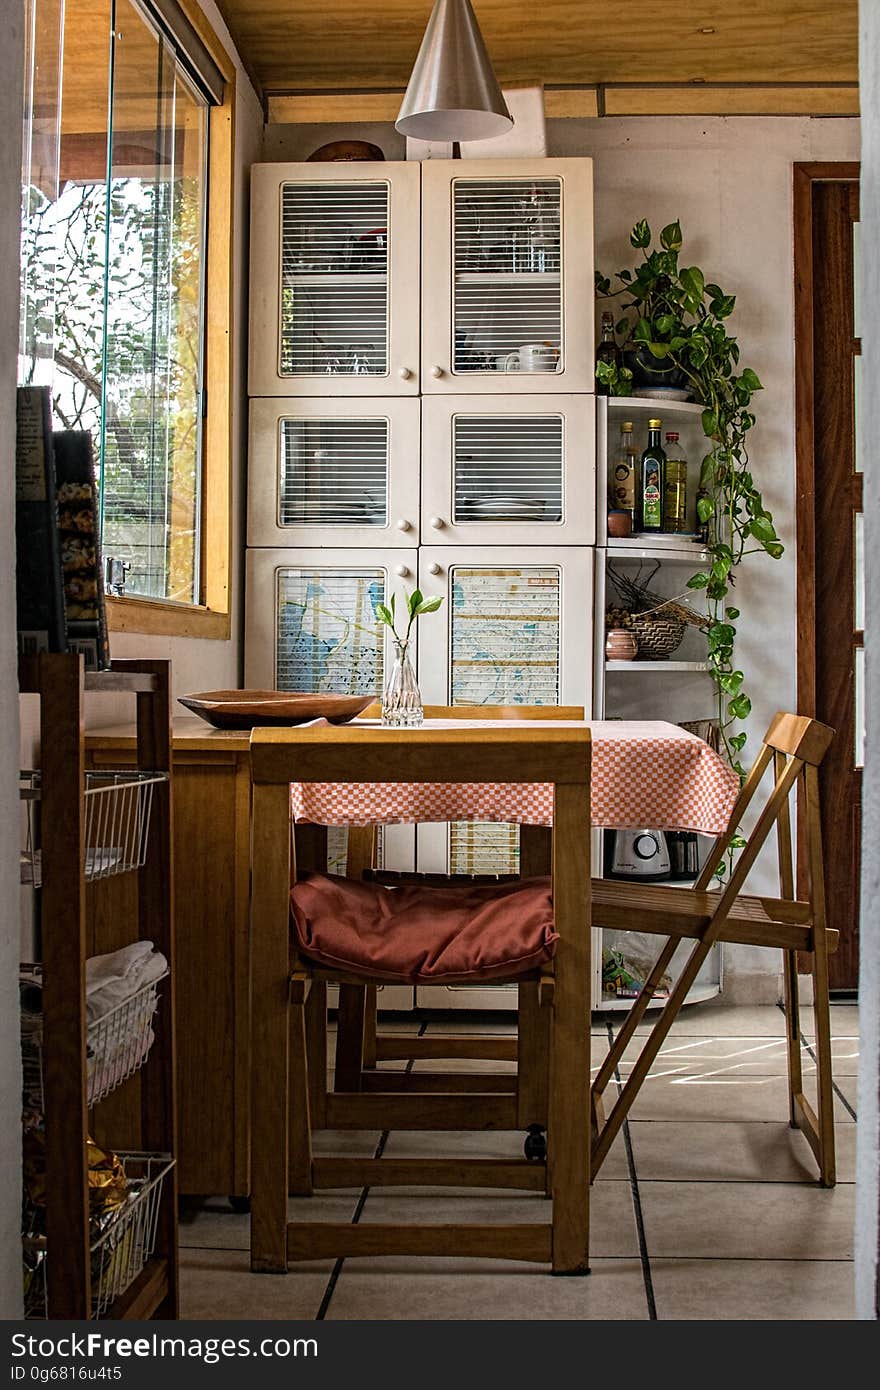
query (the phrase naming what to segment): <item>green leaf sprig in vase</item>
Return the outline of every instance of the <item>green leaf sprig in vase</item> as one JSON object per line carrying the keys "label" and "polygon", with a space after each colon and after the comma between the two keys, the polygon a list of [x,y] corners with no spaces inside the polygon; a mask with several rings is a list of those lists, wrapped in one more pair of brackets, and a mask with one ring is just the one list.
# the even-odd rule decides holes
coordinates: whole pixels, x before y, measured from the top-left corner
{"label": "green leaf sprig in vase", "polygon": [[630,243],[643,254],[640,264],[618,271],[613,279],[596,273],[596,291],[599,301],[621,298],[616,332],[623,337],[620,363],[598,361],[596,378],[614,396],[631,396],[634,387],[686,388],[703,407],[701,422],[710,446],[701,463],[697,515],[711,559],[709,568],[693,575],[687,585],[693,590],[705,590],[710,620],[707,632],[709,670],[716,687],[718,724],[729,761],[742,778],[745,774],[741,759],[746,732],[733,732],[734,723],[747,719],[752,707],[735,654],[739,609],[731,603],[738,567],[746,556],[758,552],[778,560],[784,549],[751,471],[747,437],[755,422],[751,398],[763,385],[753,369],[740,366],[740,347],[727,328],[737,298],[706,278],[700,267],[678,265],[684,237],[678,220],[662,228],[656,248],[648,221],[642,219],[631,228]]}
{"label": "green leaf sprig in vase", "polygon": [[382,725],[389,727],[419,727],[423,722],[424,716],[421,696],[409,656],[409,644],[413,624],[421,615],[437,611],[442,603],[442,597],[425,598],[421,591],[417,588],[406,596],[407,623],[404,635],[399,634],[396,627],[395,594],[391,596],[390,605],[378,604],[376,610],[379,620],[390,629],[395,652],[395,657],[391,672],[384,687],[382,703]]}

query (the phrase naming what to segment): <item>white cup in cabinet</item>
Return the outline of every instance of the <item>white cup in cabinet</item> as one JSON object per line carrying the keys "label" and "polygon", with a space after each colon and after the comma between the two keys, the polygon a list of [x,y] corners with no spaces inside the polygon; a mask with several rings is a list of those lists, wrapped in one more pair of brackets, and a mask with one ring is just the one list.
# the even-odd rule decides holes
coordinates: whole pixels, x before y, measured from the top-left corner
{"label": "white cup in cabinet", "polygon": [[523,345],[506,355],[504,371],[555,372],[557,368],[558,350],[546,343],[532,343]]}

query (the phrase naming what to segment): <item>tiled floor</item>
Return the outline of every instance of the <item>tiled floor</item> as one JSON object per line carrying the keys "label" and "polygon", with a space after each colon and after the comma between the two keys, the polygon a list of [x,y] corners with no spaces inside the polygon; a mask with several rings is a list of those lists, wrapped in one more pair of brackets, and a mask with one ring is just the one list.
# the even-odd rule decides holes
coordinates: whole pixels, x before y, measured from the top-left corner
{"label": "tiled floor", "polygon": [[[351,1320],[452,1319],[740,1319],[847,1319],[853,1317],[852,1254],[858,1017],[854,1004],[832,1006],[835,1063],[838,1187],[820,1190],[806,1140],[788,1127],[782,1013],[777,1009],[698,1005],[686,1011],[671,1033],[593,1188],[590,1277],[580,1279],[549,1278],[545,1267],[486,1260],[380,1258],[295,1264],[285,1279],[248,1273],[248,1221],[218,1198],[184,1214],[181,1227],[182,1317]],[[528,1221],[543,1218],[542,1196],[460,1189],[415,1197],[412,1188],[327,1193],[289,1203],[297,1219],[326,1220]],[[399,1132],[384,1136],[383,1154],[397,1157],[442,1151],[479,1157],[519,1155],[522,1135],[482,1133],[431,1135]],[[375,1154],[379,1134],[316,1135],[317,1149]],[[468,1031],[504,1031],[509,1025],[496,1018],[466,1025]],[[810,1020],[805,1012],[805,1074],[813,1075]],[[428,1022],[428,1032],[463,1031],[462,1020]],[[601,1056],[607,1024],[594,1020],[594,1054]]]}

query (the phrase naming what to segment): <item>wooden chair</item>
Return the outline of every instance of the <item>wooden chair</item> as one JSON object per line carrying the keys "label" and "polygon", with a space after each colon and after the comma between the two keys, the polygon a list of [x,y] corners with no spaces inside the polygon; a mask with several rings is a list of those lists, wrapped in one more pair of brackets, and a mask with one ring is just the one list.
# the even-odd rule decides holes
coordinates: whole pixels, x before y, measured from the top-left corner
{"label": "wooden chair", "polygon": [[[340,985],[334,1080],[338,1092],[374,1087],[377,1060],[447,1060],[476,1059],[518,1063],[517,1090],[522,1127],[530,1130],[530,1151],[541,1151],[540,1127],[546,1127],[547,1095],[547,1014],[538,1007],[536,984],[524,981],[518,985],[516,1037],[484,1037],[462,1034],[422,1037],[396,1033],[377,1033],[377,989],[373,986]],[[426,718],[459,719],[583,721],[584,706],[526,705],[487,706],[426,706]],[[398,875],[376,872],[376,827],[352,827],[348,833],[347,876],[358,878],[370,873],[383,882],[393,882]],[[524,878],[550,873],[550,828],[524,826],[520,827],[520,873]],[[310,1046],[318,1053],[321,1004],[320,992],[313,988],[310,1000]],[[364,717],[379,717],[379,705],[367,709]],[[312,1068],[313,1086],[321,1084],[317,1067]],[[493,876],[474,875],[475,881],[490,882]],[[430,882],[451,881],[439,875],[430,875]],[[313,1114],[323,1113],[316,1109],[317,1096],[313,1102]],[[501,1078],[495,1077],[492,1084],[501,1085]]]}
{"label": "wooden chair", "polygon": [[[252,731],[254,873],[252,883],[253,1067],[259,1082],[252,1095],[251,1265],[257,1272],[283,1272],[289,1259],[382,1254],[447,1254],[550,1262],[554,1272],[586,1273],[588,1265],[589,1151],[590,855],[589,736],[588,729],[426,729],[403,731],[352,726]],[[559,938],[553,963],[532,975],[542,1007],[551,1009],[551,1084],[548,1125],[548,1161],[551,1219],[535,1224],[460,1226],[286,1223],[289,1170],[310,1179],[313,1187],[414,1184],[521,1188],[544,1192],[546,1179],[543,1163],[501,1160],[312,1158],[307,1003],[315,983],[369,984],[351,973],[317,967],[289,944],[289,892],[297,871],[291,855],[288,784],[292,782],[506,782],[555,784],[552,847],[553,924]],[[443,1130],[472,1127],[475,1113],[483,1128],[519,1128],[516,1096],[472,1090],[474,1078],[444,1077],[449,1091],[400,1089],[399,1073],[377,1073],[386,1089],[325,1096],[325,1121],[330,1128]],[[288,1069],[295,1101],[288,1115]],[[419,1073],[406,1080],[420,1086]]]}
{"label": "wooden chair", "polygon": [[[786,1029],[791,1126],[802,1129],[817,1159],[821,1185],[834,1186],[835,1172],[829,1002],[827,956],[836,948],[838,933],[826,927],[819,801],[818,771],[835,731],[807,717],[780,712],[773,720],[733,810],[726,831],[719,836],[693,889],[593,880],[594,923],[613,930],[656,934],[669,937],[593,1083],[593,1119],[592,1172],[595,1177],[712,946],[719,941],[780,949],[783,953]],[[605,1119],[601,1100],[678,946],[682,940],[694,940],[694,946],[609,1115]],[[799,954],[808,959],[813,980],[817,1068],[817,1108],[813,1109],[803,1092],[797,960]],[[773,786],[730,876],[716,891],[709,891],[715,875],[763,778],[772,766]],[[777,835],[779,898],[745,896],[740,890],[774,824]],[[803,859],[797,882],[804,895],[796,898],[789,803],[795,787],[799,789],[803,814]]]}

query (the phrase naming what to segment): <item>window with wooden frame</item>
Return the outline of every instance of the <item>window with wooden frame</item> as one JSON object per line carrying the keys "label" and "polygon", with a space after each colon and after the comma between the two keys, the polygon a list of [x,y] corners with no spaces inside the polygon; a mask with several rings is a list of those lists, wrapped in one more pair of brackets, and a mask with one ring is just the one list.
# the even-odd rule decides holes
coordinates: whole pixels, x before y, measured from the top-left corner
{"label": "window with wooden frame", "polygon": [[181,0],[26,0],[27,34],[23,160],[22,291],[19,380],[51,385],[56,428],[89,429],[99,470],[103,551],[108,568],[110,628],[161,634],[224,638],[229,635],[230,503],[230,347],[234,68],[195,5],[184,9]]}

